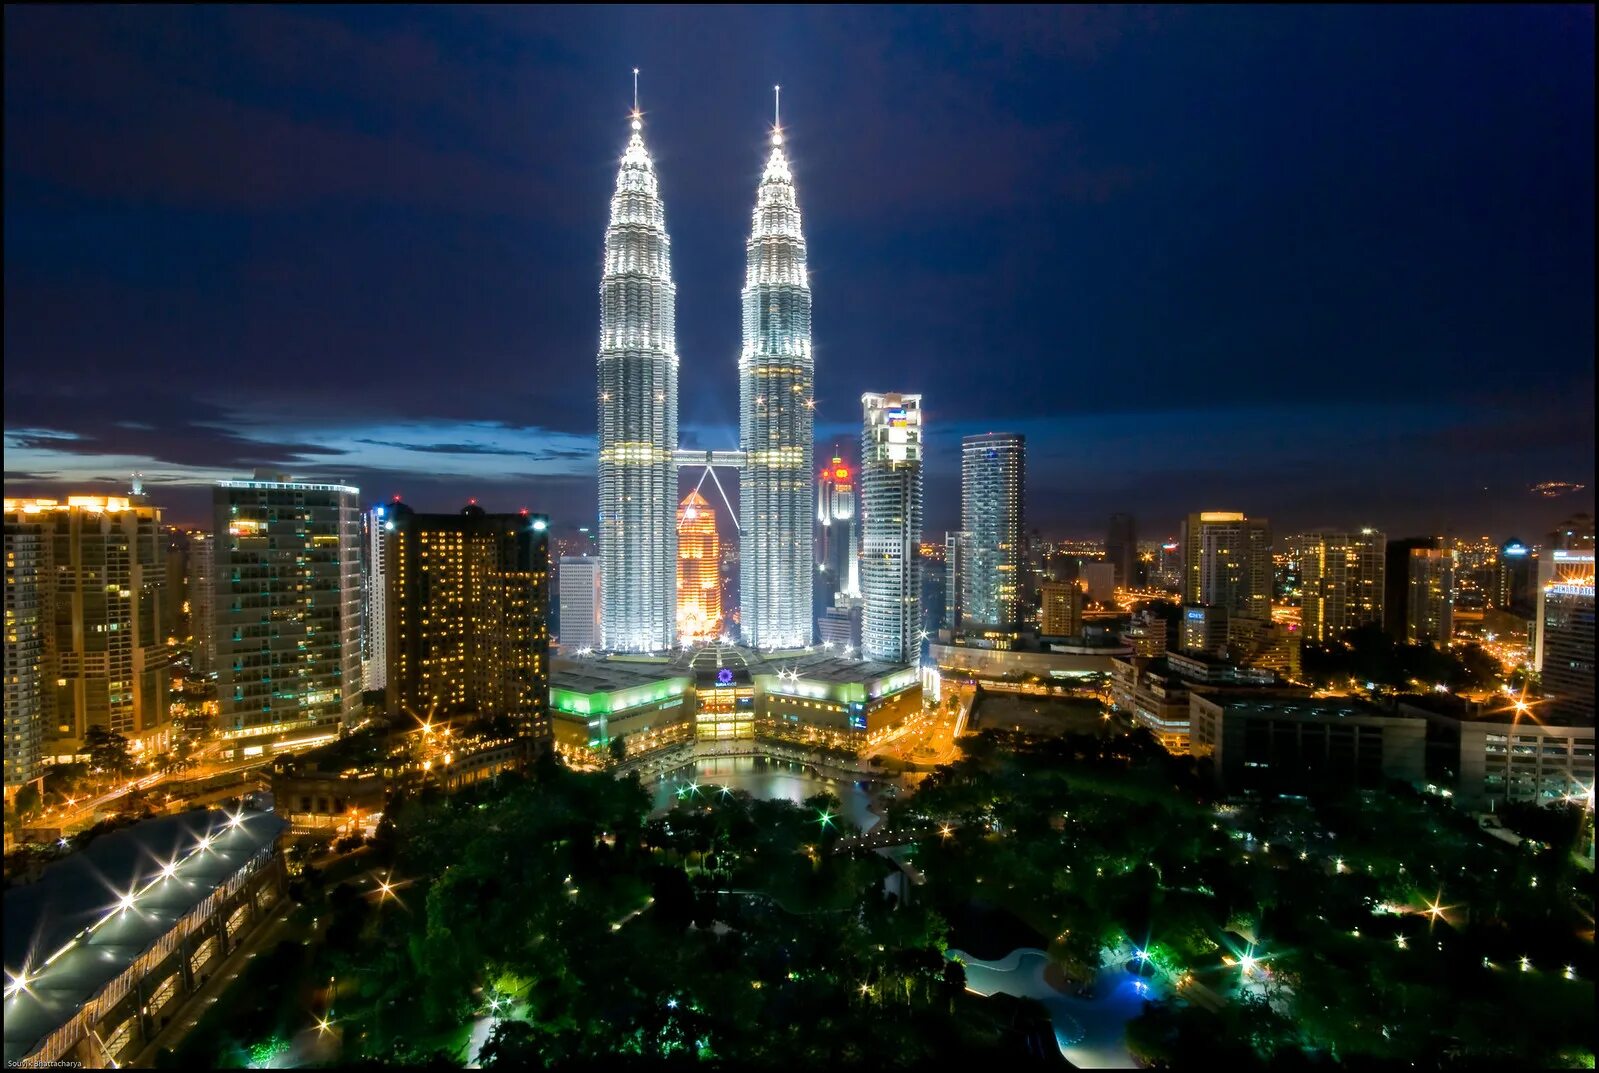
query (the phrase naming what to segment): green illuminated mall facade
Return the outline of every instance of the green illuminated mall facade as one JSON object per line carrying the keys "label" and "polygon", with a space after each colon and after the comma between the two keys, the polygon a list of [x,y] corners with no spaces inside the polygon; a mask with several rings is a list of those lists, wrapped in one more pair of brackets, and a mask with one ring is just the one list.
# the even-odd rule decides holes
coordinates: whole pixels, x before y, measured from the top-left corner
{"label": "green illuminated mall facade", "polygon": [[860,751],[920,711],[922,690],[916,667],[842,657],[820,649],[760,653],[742,646],[712,644],[669,657],[626,656],[556,659],[552,667],[551,706],[557,750],[570,758],[602,760],[611,756],[612,741],[621,738],[628,757],[693,742],[766,741]]}

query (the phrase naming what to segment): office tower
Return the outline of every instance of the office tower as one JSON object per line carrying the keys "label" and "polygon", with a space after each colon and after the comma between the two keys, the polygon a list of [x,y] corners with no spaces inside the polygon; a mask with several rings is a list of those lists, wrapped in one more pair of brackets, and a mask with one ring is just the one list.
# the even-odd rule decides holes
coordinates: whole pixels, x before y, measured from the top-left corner
{"label": "office tower", "polygon": [[6,501],[4,535],[5,583],[4,606],[4,795],[8,803],[19,788],[40,775],[42,737],[49,718],[49,670],[47,663],[50,606],[45,588],[50,579],[44,526],[19,514],[14,516],[12,501]]}
{"label": "office tower", "polygon": [[1535,594],[1537,570],[1537,560],[1532,549],[1513,537],[1499,548],[1493,606],[1525,617],[1533,614],[1536,602]]}
{"label": "office tower", "polygon": [[214,613],[216,540],[211,532],[196,532],[191,535],[190,551],[188,559],[187,594],[191,640],[191,673],[198,679],[211,680],[215,673],[215,620]]}
{"label": "office tower", "polygon": [[920,395],[867,393],[862,395],[863,419],[860,510],[862,530],[861,574],[863,595],[862,653],[866,658],[894,663],[915,663],[920,649],[921,616],[920,607],[919,549],[922,514],[923,423]]}
{"label": "office tower", "polygon": [[631,122],[632,132],[618,173],[605,240],[598,375],[599,483],[599,539],[602,568],[602,632],[608,647],[621,651],[654,651],[672,647],[675,612],[677,470],[673,455],[678,443],[678,357],[675,345],[675,290],[671,276],[670,248],[656,173],[642,138],[642,118],[635,109]]}
{"label": "office tower", "polygon": [[1138,586],[1138,548],[1134,518],[1130,514],[1114,513],[1110,516],[1106,545],[1106,558],[1114,568],[1114,583],[1116,587],[1130,589]]}
{"label": "office tower", "polygon": [[1184,560],[1183,598],[1186,604],[1217,606],[1244,617],[1269,619],[1272,577],[1271,536],[1268,519],[1250,519],[1238,512],[1205,512],[1189,515],[1184,523],[1182,540]]}
{"label": "office tower", "polygon": [[169,673],[172,653],[160,628],[168,592],[165,570],[166,541],[160,530],[160,511],[137,494],[129,497],[72,496],[64,504],[51,499],[6,499],[6,524],[38,532],[38,575],[43,584],[38,606],[44,646],[42,689],[50,694],[43,702],[50,721],[42,727],[41,743],[44,759],[77,755],[89,730],[95,726],[127,738],[135,752],[163,752],[170,742]]}
{"label": "office tower", "polygon": [[720,635],[722,617],[719,574],[720,548],[714,511],[708,501],[696,491],[692,491],[680,503],[677,514],[678,554],[676,582],[677,599],[676,626],[679,643],[704,641]]}
{"label": "office tower", "polygon": [[1024,584],[1022,573],[1024,549],[1023,491],[1025,476],[1025,440],[1020,434],[993,433],[962,438],[962,530],[968,534],[968,564],[964,574],[963,615],[972,628],[1000,631],[1015,630],[1023,620]]}
{"label": "office tower", "polygon": [[548,736],[548,520],[530,513],[489,514],[473,501],[456,514],[418,514],[398,502],[387,507],[395,527],[388,535],[388,644],[387,707],[391,715],[405,710],[424,717],[432,711],[508,716],[524,736],[542,740]]}
{"label": "office tower", "polygon": [[1453,615],[1453,551],[1445,549],[1414,548],[1410,551],[1408,569],[1407,615],[1406,639],[1410,644],[1435,642],[1446,646],[1452,637]]}
{"label": "office tower", "polygon": [[1537,564],[1536,605],[1534,621],[1533,657],[1534,666],[1541,669],[1545,661],[1545,622],[1547,610],[1547,589],[1551,583],[1576,583],[1580,586],[1584,578],[1591,578],[1595,536],[1593,516],[1579,513],[1567,519],[1546,536],[1545,544]]}
{"label": "office tower", "polygon": [[1417,549],[1439,549],[1442,545],[1441,539],[1434,537],[1414,537],[1388,541],[1385,555],[1383,620],[1385,631],[1397,641],[1403,642],[1407,639],[1410,614],[1410,553]]}
{"label": "office tower", "polygon": [[1167,540],[1159,544],[1156,556],[1156,570],[1160,584],[1173,591],[1181,591],[1184,578],[1184,566],[1181,541],[1176,540]]}
{"label": "office tower", "polygon": [[379,505],[362,513],[361,567],[362,625],[362,671],[364,691],[382,691],[386,689],[387,675],[387,613],[388,593],[385,557],[385,536],[394,529],[388,517],[389,507]]}
{"label": "office tower", "polygon": [[814,448],[814,369],[811,342],[811,302],[805,245],[792,174],[784,151],[782,128],[773,128],[771,151],[758,190],[747,250],[746,282],[742,292],[742,346],[740,354],[740,440],[743,450],[740,496],[741,585],[742,634],[748,644],[761,648],[807,645],[813,636],[812,597],[813,562],[811,509]]}
{"label": "office tower", "polygon": [[1220,654],[1226,646],[1230,613],[1226,606],[1192,605],[1183,608],[1178,631],[1178,648],[1185,652]]}
{"label": "office tower", "polygon": [[560,651],[566,656],[589,652],[603,647],[601,630],[602,584],[600,559],[588,556],[564,556],[559,561]]}
{"label": "office tower", "polygon": [[1114,601],[1115,579],[1115,567],[1113,563],[1102,561],[1085,561],[1079,565],[1079,576],[1088,597],[1097,602],[1109,604]]}
{"label": "office tower", "polygon": [[1578,513],[1565,520],[1547,535],[1545,543],[1548,548],[1572,551],[1588,550],[1592,551],[1595,547],[1595,525],[1593,517],[1585,513]]}
{"label": "office tower", "polygon": [[1082,633],[1083,591],[1076,582],[1045,582],[1040,586],[1042,599],[1041,618],[1041,634],[1050,637],[1075,637]]}
{"label": "office tower", "polygon": [[841,594],[839,601],[825,612],[818,622],[820,642],[842,651],[859,651],[861,644],[864,602],[861,598]]}
{"label": "office tower", "polygon": [[835,453],[830,464],[822,469],[818,482],[818,520],[820,536],[817,548],[817,561],[832,591],[852,596],[859,596],[858,538],[856,530],[856,499],[853,473],[840,456]]}
{"label": "office tower", "polygon": [[1301,535],[1291,540],[1297,554],[1303,640],[1325,643],[1365,624],[1382,622],[1387,541],[1384,534],[1368,527],[1357,531],[1320,531]]}
{"label": "office tower", "polygon": [[1551,549],[1552,577],[1540,592],[1539,645],[1541,684],[1545,699],[1538,712],[1544,721],[1580,723],[1592,726],[1595,716],[1595,620],[1594,551],[1591,545],[1585,549]]}
{"label": "office tower", "polygon": [[966,575],[968,568],[970,541],[970,534],[964,531],[946,532],[945,561],[944,565],[946,578],[945,591],[946,610],[944,620],[944,628],[956,633],[962,629],[965,613],[963,600],[966,589]]}
{"label": "office tower", "polygon": [[362,691],[360,637],[360,525],[357,487],[295,479],[259,469],[253,479],[219,481],[213,495],[215,595],[213,628],[221,734],[247,755],[255,755],[272,739],[312,740],[328,737],[358,716]]}

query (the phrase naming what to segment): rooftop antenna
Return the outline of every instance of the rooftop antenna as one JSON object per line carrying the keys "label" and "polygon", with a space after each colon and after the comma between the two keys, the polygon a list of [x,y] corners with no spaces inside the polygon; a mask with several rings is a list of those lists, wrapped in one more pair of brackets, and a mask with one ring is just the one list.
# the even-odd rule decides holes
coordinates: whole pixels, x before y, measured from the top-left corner
{"label": "rooftop antenna", "polygon": [[639,103],[638,82],[639,70],[636,66],[633,70],[633,98],[635,116],[639,111]]}
{"label": "rooftop antenna", "polygon": [[781,132],[780,117],[780,99],[781,85],[774,85],[774,122],[773,145],[781,145],[783,140]]}

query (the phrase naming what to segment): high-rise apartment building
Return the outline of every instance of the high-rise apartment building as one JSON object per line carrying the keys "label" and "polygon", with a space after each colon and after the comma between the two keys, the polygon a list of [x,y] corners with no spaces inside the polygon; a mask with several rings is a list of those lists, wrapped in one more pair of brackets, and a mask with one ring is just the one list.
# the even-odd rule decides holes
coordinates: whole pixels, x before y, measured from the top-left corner
{"label": "high-rise apartment building", "polygon": [[970,628],[982,631],[1009,631],[1020,627],[1026,607],[1024,574],[1024,529],[1025,439],[1020,434],[992,433],[962,438],[962,531],[968,534],[967,568],[963,575],[962,613]]}
{"label": "high-rise apartment building", "polygon": [[216,542],[214,532],[196,532],[191,534],[188,560],[187,591],[191,640],[191,672],[196,678],[209,681],[215,677],[215,566]]}
{"label": "high-rise apartment building", "polygon": [[48,720],[41,729],[43,758],[77,755],[90,728],[99,727],[128,739],[135,752],[162,752],[170,742],[169,677],[172,651],[162,630],[164,602],[171,598],[166,581],[166,540],[161,531],[160,511],[137,494],[130,497],[72,496],[64,503],[47,499],[6,499],[6,525],[38,533],[39,614],[43,635],[44,710]]}
{"label": "high-rise apartment building", "polygon": [[1135,521],[1131,514],[1113,513],[1110,517],[1107,533],[1106,548],[1106,559],[1114,566],[1114,587],[1130,589],[1138,586],[1138,550]]}
{"label": "high-rise apartment building", "polygon": [[1397,641],[1404,642],[1408,636],[1410,613],[1410,555],[1415,549],[1436,550],[1443,547],[1442,539],[1435,537],[1412,537],[1388,541],[1384,574],[1384,605],[1383,619],[1385,631]]}
{"label": "high-rise apartment building", "polygon": [[913,663],[919,657],[921,633],[919,550],[922,519],[923,427],[920,395],[868,393],[862,395],[863,419],[860,510],[862,529],[861,573],[863,594],[862,654],[869,659],[895,663]]}
{"label": "high-rise apartment building", "polygon": [[247,756],[278,740],[311,741],[329,737],[358,716],[361,694],[361,533],[357,487],[308,481],[259,470],[253,479],[221,481],[213,490],[213,530],[215,544],[214,637],[221,734]]}
{"label": "high-rise apartment building", "polygon": [[13,515],[12,503],[7,500],[4,530],[4,792],[8,803],[19,788],[40,775],[43,733],[49,720],[50,699],[49,640],[50,622],[46,586],[51,581],[44,525],[21,514]]}
{"label": "high-rise apartment building", "polygon": [[1385,588],[1386,536],[1375,529],[1367,528],[1356,531],[1316,531],[1291,539],[1298,555],[1302,634],[1304,640],[1319,644],[1336,639],[1345,632],[1372,623],[1382,623]]}
{"label": "high-rise apartment building", "polygon": [[671,275],[670,247],[656,173],[642,138],[642,118],[636,110],[631,121],[632,132],[617,177],[605,239],[598,366],[599,492],[599,540],[602,565],[602,632],[608,647],[620,651],[657,651],[672,647],[675,623],[677,469],[673,453],[678,445],[678,357],[675,344],[675,289]]}
{"label": "high-rise apartment building", "polygon": [[1045,582],[1040,586],[1042,602],[1041,615],[1041,634],[1048,637],[1075,637],[1082,633],[1083,591],[1076,582]]}
{"label": "high-rise apartment building", "polygon": [[543,741],[549,736],[548,519],[528,513],[490,514],[473,502],[455,514],[417,514],[399,502],[388,506],[394,526],[387,543],[389,598],[387,707],[391,714],[406,711],[425,717],[432,711],[508,716],[525,736]]}
{"label": "high-rise apartment building", "polygon": [[1271,554],[1271,534],[1268,519],[1252,519],[1239,512],[1204,512],[1189,515],[1184,523],[1182,540],[1184,561],[1183,599],[1188,604],[1216,606],[1245,617],[1269,620],[1273,569]]}
{"label": "high-rise apartment building", "polygon": [[1409,552],[1406,639],[1411,644],[1434,643],[1447,645],[1453,634],[1454,552],[1440,548],[1414,548]]}
{"label": "high-rise apartment building", "polygon": [[559,638],[562,655],[568,656],[603,648],[601,628],[602,584],[600,559],[589,556],[562,556],[559,561],[558,575],[559,595]]}
{"label": "high-rise apartment building", "polygon": [[678,558],[676,583],[677,597],[677,634],[680,643],[699,642],[717,637],[721,630],[722,613],[720,591],[720,548],[714,508],[698,491],[692,491],[680,503],[677,514]]}
{"label": "high-rise apartment building", "polygon": [[388,506],[378,505],[362,513],[361,567],[362,627],[362,671],[364,691],[385,691],[387,679],[387,614],[388,592],[385,556],[385,538],[393,529]]}
{"label": "high-rise apartment building", "polygon": [[1595,713],[1595,598],[1594,575],[1595,554],[1590,542],[1588,548],[1550,549],[1551,577],[1539,592],[1538,649],[1541,684],[1545,699],[1539,713],[1549,720],[1593,724]]}
{"label": "high-rise apartment building", "polygon": [[792,173],[784,149],[781,128],[773,129],[771,151],[758,188],[747,252],[746,282],[742,292],[743,325],[740,358],[740,440],[743,452],[740,492],[740,602],[742,635],[749,644],[763,649],[807,645],[813,637],[813,563],[814,368],[811,340],[811,303],[806,250]]}

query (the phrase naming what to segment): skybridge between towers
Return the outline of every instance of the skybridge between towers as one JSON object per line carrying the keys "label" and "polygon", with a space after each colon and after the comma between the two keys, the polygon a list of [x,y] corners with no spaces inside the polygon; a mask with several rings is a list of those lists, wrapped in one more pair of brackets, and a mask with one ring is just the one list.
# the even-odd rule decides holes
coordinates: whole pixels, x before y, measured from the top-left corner
{"label": "skybridge between towers", "polygon": [[700,479],[700,485],[707,474],[712,477],[727,509],[729,518],[733,523],[736,531],[741,531],[738,515],[715,474],[716,468],[742,469],[745,463],[745,453],[741,450],[706,450],[678,448],[673,453],[673,461],[678,471],[703,467],[704,471]]}

